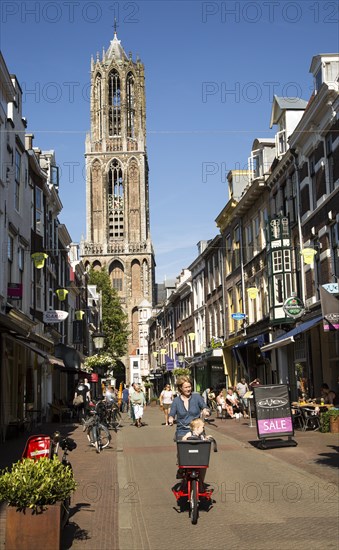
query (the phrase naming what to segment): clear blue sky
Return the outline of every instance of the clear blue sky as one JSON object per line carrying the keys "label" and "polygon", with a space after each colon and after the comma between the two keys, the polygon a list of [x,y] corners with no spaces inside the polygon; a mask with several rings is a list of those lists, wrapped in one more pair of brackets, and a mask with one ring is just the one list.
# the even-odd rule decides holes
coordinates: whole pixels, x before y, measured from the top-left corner
{"label": "clear blue sky", "polygon": [[339,48],[338,28],[339,6],[337,1],[234,1],[106,1],[63,1],[29,2],[3,1],[1,5],[1,49],[10,72],[16,74],[23,90],[23,113],[28,119],[28,131],[35,134],[34,144],[44,150],[53,149],[62,172],[60,191],[63,208],[60,218],[76,243],[86,233],[84,161],[85,137],[90,128],[89,95],[90,59],[109,45],[112,38],[114,17],[118,20],[118,36],[127,54],[131,51],[135,60],[137,53],[146,66],[147,142],[150,171],[150,205],[151,231],[157,262],[156,282],[175,277],[196,258],[198,241],[213,238],[217,233],[215,219],[228,200],[226,174],[232,168],[246,168],[253,140],[258,137],[272,137],[274,132],[269,129],[272,95],[309,97],[313,86],[309,68],[313,54],[338,52]]}

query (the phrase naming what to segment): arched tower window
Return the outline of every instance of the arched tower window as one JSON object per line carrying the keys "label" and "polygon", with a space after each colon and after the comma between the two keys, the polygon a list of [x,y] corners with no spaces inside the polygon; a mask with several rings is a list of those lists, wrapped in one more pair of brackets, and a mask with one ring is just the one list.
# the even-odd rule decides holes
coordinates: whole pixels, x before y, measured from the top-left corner
{"label": "arched tower window", "polygon": [[120,78],[118,73],[116,70],[112,70],[109,75],[109,95],[108,99],[109,105],[109,109],[108,113],[109,119],[109,136],[121,136],[121,99]]}
{"label": "arched tower window", "polygon": [[95,140],[102,140],[102,80],[99,72],[95,79],[94,90],[94,131],[95,135],[94,136]]}
{"label": "arched tower window", "polygon": [[133,73],[129,73],[127,77],[126,86],[127,121],[127,137],[134,138],[135,136],[135,130],[134,126],[135,122],[135,106],[134,83],[134,78],[132,74]]}
{"label": "arched tower window", "polygon": [[121,263],[117,261],[114,261],[111,265],[109,269],[110,279],[111,279],[112,287],[119,293],[117,294],[122,294],[124,286],[124,271],[123,267]]}
{"label": "arched tower window", "polygon": [[108,173],[108,215],[109,237],[111,239],[122,238],[124,235],[124,190],[122,169],[120,164],[115,158],[110,165]]}

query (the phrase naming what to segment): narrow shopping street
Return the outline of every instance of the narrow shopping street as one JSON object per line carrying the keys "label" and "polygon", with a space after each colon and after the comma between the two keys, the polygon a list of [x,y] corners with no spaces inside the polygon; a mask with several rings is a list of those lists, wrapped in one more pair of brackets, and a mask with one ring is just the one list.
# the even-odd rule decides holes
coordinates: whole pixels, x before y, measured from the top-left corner
{"label": "narrow shopping street", "polygon": [[[223,548],[231,546],[237,550],[247,546],[254,550],[271,549],[281,550],[301,545],[314,549],[326,540],[326,548],[337,548],[338,532],[338,490],[337,485],[338,435],[296,431],[297,447],[279,448],[264,451],[256,448],[256,427],[250,428],[247,421],[216,420],[206,429],[218,441],[218,453],[212,453],[206,480],[214,490],[213,508],[201,511],[197,525],[191,525],[188,512],[179,513],[171,488],[176,484],[176,449],[173,441],[174,429],[163,425],[163,416],[158,408],[147,407],[144,419],[146,425],[140,429],[135,428],[125,413],[119,434],[113,434],[111,446],[98,455],[87,443],[86,437],[79,426],[49,424],[46,429],[58,428],[77,439],[78,447],[70,457],[79,486],[72,500],[72,515],[63,537],[63,549],[108,550],[153,550],[179,548],[184,544],[187,549]],[[24,438],[1,445],[1,466],[19,454]],[[1,516],[1,531],[2,549],[5,510],[3,506]]]}

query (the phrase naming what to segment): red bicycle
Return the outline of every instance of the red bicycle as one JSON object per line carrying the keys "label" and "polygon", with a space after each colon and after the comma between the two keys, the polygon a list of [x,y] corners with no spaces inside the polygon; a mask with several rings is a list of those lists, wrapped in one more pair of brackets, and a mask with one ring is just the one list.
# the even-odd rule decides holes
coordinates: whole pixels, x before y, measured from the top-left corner
{"label": "red bicycle", "polygon": [[217,447],[214,439],[201,440],[199,439],[189,439],[184,441],[177,441],[178,463],[179,467],[178,474],[182,479],[180,486],[172,489],[178,503],[182,512],[189,503],[189,511],[192,524],[196,524],[198,519],[200,501],[204,498],[207,502],[211,502],[212,494],[213,490],[208,490],[205,485],[204,480],[206,471],[209,466],[209,461],[212,442],[216,453]]}

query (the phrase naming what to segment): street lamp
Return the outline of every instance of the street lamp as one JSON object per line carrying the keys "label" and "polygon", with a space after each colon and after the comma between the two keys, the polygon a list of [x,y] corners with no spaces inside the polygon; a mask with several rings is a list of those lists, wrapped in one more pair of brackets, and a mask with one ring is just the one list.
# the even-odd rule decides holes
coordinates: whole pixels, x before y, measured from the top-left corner
{"label": "street lamp", "polygon": [[178,362],[181,368],[183,365],[185,360],[185,356],[183,352],[178,352],[177,355]]}
{"label": "street lamp", "polygon": [[103,349],[104,345],[104,341],[105,337],[104,333],[101,332],[97,332],[92,335],[92,339],[94,344],[94,347],[98,350],[99,350]]}

